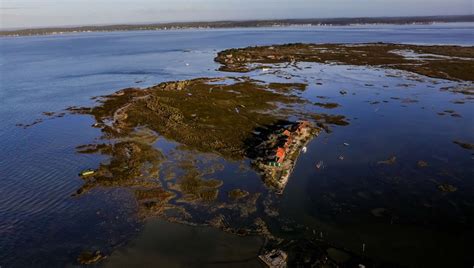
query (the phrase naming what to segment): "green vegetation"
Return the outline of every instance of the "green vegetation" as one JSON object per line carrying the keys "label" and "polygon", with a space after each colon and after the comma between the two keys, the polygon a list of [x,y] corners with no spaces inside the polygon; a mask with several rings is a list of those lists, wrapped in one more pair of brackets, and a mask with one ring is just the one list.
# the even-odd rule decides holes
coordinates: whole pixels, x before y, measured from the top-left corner
{"label": "green vegetation", "polygon": [[449,193],[457,191],[457,187],[454,186],[449,184],[440,184],[439,186],[438,184],[438,189],[443,192],[447,192]]}
{"label": "green vegetation", "polygon": [[344,126],[349,125],[349,123],[343,115],[333,115],[322,113],[320,114],[316,114],[312,115],[312,117],[317,123],[324,124],[336,125],[340,126]]}
{"label": "green vegetation", "polygon": [[338,103],[331,103],[329,102],[325,103],[318,102],[314,103],[314,105],[324,108],[328,109],[332,109],[336,108],[340,106]]}
{"label": "green vegetation", "polygon": [[460,141],[453,141],[453,143],[454,143],[465,149],[470,150],[474,150],[474,144]]}
{"label": "green vegetation", "polygon": [[[77,148],[80,153],[99,153],[110,157],[109,163],[102,163],[94,174],[84,177],[85,183],[77,192],[77,195],[97,186],[105,187],[122,186],[143,186],[147,177],[152,177],[157,175],[159,170],[159,166],[163,159],[161,152],[156,150],[150,145],[142,143],[130,141],[121,141],[121,142],[106,144],[93,144],[81,146]],[[153,185],[151,182],[146,185]]]}
{"label": "green vegetation", "polygon": [[429,165],[426,161],[420,160],[417,162],[417,166],[420,168],[428,167]]}
{"label": "green vegetation", "polygon": [[185,172],[177,184],[177,188],[187,196],[186,200],[187,199],[195,200],[204,201],[208,202],[216,200],[219,192],[219,188],[221,187],[223,183],[221,180],[211,179],[206,179],[202,178],[201,172],[196,168],[195,163],[188,161],[184,161],[180,164],[180,168]]}
{"label": "green vegetation", "polygon": [[84,251],[78,256],[77,261],[79,264],[86,265],[94,264],[94,263],[98,262],[104,258],[104,257],[100,251],[90,252],[92,251]]}
{"label": "green vegetation", "polygon": [[391,165],[395,164],[397,159],[396,156],[391,156],[393,157],[388,158],[390,159],[378,161],[377,164],[387,165]]}
{"label": "green vegetation", "polygon": [[136,199],[139,200],[159,199],[162,200],[167,198],[171,196],[172,195],[168,192],[164,191],[161,187],[156,187],[158,188],[151,188],[137,189],[134,191]]}
{"label": "green vegetation", "polygon": [[277,83],[273,82],[268,84],[268,88],[271,89],[276,90],[283,93],[288,92],[294,91],[295,90],[302,91],[306,90],[307,86],[307,84],[299,83]]}
{"label": "green vegetation", "polygon": [[[125,137],[134,131],[138,127],[145,127],[156,132],[169,139],[174,140],[192,149],[202,152],[214,152],[232,159],[242,159],[245,155],[245,142],[250,136],[252,131],[259,126],[270,125],[294,112],[293,105],[305,102],[294,95],[278,93],[279,90],[304,89],[304,84],[274,84],[268,85],[244,78],[229,79],[232,83],[217,83],[221,82],[228,82],[221,79],[203,79],[163,83],[143,90],[127,89],[100,99],[100,105],[91,109],[80,109],[79,112],[93,115],[101,126],[105,135]],[[113,120],[112,126],[104,124]]]}
{"label": "green vegetation", "polygon": [[230,191],[229,191],[228,195],[230,199],[235,200],[239,200],[239,199],[247,197],[249,194],[250,193],[246,191],[241,189],[234,189]]}

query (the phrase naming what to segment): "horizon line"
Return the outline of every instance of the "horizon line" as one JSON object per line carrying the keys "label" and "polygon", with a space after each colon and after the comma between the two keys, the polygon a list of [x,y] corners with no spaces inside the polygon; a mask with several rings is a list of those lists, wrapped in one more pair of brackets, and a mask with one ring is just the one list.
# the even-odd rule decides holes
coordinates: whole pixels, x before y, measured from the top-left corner
{"label": "horizon line", "polygon": [[28,27],[24,27],[0,28],[0,32],[19,31],[37,30],[60,29],[76,29],[88,27],[103,27],[126,26],[158,26],[186,24],[213,23],[226,23],[261,22],[276,22],[297,21],[322,20],[320,21],[329,20],[340,20],[373,19],[392,19],[415,18],[419,19],[438,18],[461,17],[471,17],[472,21],[474,21],[474,14],[458,14],[456,15],[432,15],[426,16],[422,15],[418,16],[364,16],[351,17],[349,16],[331,17],[296,18],[273,18],[251,19],[214,20],[204,20],[200,21],[192,20],[168,21],[158,22],[140,22],[100,24],[91,24],[69,25],[48,26]]}

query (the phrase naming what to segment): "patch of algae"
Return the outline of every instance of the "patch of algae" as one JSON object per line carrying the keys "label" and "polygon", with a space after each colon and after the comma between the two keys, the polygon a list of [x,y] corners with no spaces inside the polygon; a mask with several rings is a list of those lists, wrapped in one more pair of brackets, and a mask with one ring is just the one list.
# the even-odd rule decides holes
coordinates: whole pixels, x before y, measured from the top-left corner
{"label": "patch of algae", "polygon": [[161,152],[146,144],[128,141],[122,142],[106,144],[94,144],[78,147],[78,152],[83,153],[98,153],[109,156],[110,160],[106,163],[102,163],[91,178],[86,178],[85,184],[76,193],[80,194],[96,186],[109,187],[118,186],[122,187],[127,186],[144,186],[144,184],[152,186],[152,183],[145,183],[149,177],[157,176],[159,170],[159,166],[164,158]]}
{"label": "patch of algae", "polygon": [[229,191],[228,195],[231,200],[239,200],[239,199],[247,197],[249,194],[250,193],[246,191],[241,189],[234,189],[230,191]]}
{"label": "patch of algae", "polygon": [[180,179],[178,183],[171,187],[181,191],[185,195],[184,199],[188,201],[201,201],[208,202],[216,200],[219,192],[219,188],[223,185],[223,181],[215,179],[204,179],[201,172],[197,169],[194,163],[189,161],[184,161],[180,163],[180,168],[185,171],[184,175]]}

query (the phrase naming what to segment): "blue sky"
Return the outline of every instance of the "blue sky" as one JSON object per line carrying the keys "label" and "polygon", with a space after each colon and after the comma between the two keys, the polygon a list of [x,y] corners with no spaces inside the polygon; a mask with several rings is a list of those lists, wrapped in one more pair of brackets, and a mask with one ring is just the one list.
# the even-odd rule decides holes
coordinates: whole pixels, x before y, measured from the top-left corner
{"label": "blue sky", "polygon": [[98,24],[135,23],[186,21],[259,19],[278,18],[313,18],[336,17],[377,16],[445,15],[473,14],[473,0],[285,0],[163,0],[23,0],[0,0],[0,28],[17,28]]}

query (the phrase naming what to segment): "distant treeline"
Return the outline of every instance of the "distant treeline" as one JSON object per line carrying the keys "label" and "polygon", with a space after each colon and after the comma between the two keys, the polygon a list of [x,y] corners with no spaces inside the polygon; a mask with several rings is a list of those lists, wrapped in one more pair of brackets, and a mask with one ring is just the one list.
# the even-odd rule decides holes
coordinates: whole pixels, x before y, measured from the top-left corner
{"label": "distant treeline", "polygon": [[39,35],[44,35],[77,32],[98,32],[121,31],[159,30],[178,29],[207,28],[235,28],[287,26],[309,25],[316,26],[320,25],[339,26],[358,24],[425,24],[455,22],[474,22],[474,15],[464,15],[460,16],[435,16],[413,17],[376,17],[354,18],[337,18],[315,19],[295,19],[273,20],[225,21],[201,22],[185,22],[167,23],[145,24],[133,24],[90,26],[68,27],[56,27],[31,29],[9,30],[0,31],[0,36],[16,36]]}

